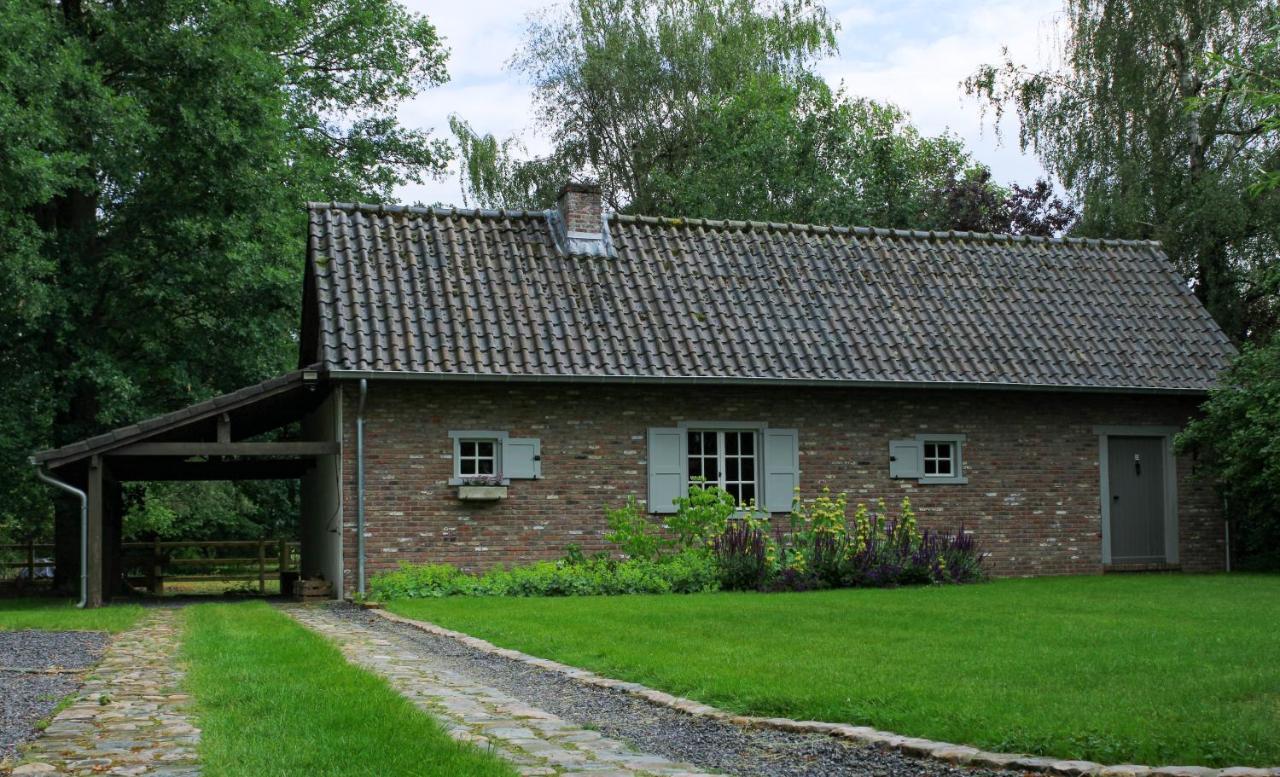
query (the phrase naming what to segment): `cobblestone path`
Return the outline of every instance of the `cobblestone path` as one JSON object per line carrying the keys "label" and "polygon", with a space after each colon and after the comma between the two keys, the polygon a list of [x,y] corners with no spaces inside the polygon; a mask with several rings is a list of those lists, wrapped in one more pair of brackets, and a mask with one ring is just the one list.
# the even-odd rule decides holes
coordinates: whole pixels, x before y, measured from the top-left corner
{"label": "cobblestone path", "polygon": [[200,735],[185,713],[189,698],[181,691],[182,671],[177,663],[181,626],[177,609],[157,609],[148,614],[133,628],[116,636],[106,649],[102,662],[89,673],[74,702],[55,716],[45,731],[24,748],[12,773],[15,777],[31,775],[46,777],[93,775],[117,775],[157,777],[195,777],[200,774],[196,750]]}
{"label": "cobblestone path", "polygon": [[630,777],[641,775],[696,777],[707,774],[688,764],[677,763],[659,756],[636,751],[626,744],[527,705],[498,690],[433,664],[430,659],[367,627],[335,616],[321,606],[282,605],[282,609],[301,623],[333,640],[348,660],[386,678],[396,690],[441,721],[453,738],[493,748],[496,753],[515,764],[523,775],[584,775]]}

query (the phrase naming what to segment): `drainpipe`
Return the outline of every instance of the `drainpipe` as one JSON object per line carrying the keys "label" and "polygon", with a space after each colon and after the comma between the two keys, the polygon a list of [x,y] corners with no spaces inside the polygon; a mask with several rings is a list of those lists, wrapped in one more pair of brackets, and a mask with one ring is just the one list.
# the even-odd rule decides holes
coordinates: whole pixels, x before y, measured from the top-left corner
{"label": "drainpipe", "polygon": [[36,466],[36,473],[38,478],[43,481],[78,497],[81,504],[80,535],[80,598],[76,606],[83,609],[87,602],[87,583],[88,579],[87,560],[87,543],[88,499],[85,492],[67,483],[54,478],[32,460],[32,464]]}
{"label": "drainpipe", "polygon": [[356,458],[357,480],[357,571],[358,579],[357,592],[360,597],[365,596],[365,477],[364,454],[364,415],[367,393],[367,379],[361,378],[359,385],[359,396],[356,421]]}

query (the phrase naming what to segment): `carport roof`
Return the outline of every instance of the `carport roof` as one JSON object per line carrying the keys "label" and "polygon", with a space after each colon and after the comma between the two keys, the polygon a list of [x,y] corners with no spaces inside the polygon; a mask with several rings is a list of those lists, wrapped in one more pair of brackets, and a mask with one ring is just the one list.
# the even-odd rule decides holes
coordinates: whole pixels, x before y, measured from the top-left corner
{"label": "carport roof", "polygon": [[52,469],[140,442],[159,440],[194,430],[206,432],[222,414],[235,414],[237,418],[237,437],[244,438],[300,419],[307,409],[307,403],[298,401],[299,395],[318,383],[320,375],[315,368],[303,368],[186,407],[60,447],[37,452],[32,457],[33,462]]}

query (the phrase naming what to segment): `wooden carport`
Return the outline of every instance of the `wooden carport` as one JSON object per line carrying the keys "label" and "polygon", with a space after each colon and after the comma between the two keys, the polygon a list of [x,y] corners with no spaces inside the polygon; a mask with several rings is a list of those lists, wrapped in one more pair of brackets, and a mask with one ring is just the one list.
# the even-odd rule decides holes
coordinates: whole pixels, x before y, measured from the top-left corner
{"label": "wooden carport", "polygon": [[[330,391],[323,374],[313,369],[301,369],[182,409],[51,450],[36,453],[31,461],[50,477],[80,489],[87,496],[87,522],[85,606],[98,607],[123,587],[120,549],[123,513],[122,483],[130,481],[290,479],[304,477],[322,457],[338,455],[340,446],[331,433],[307,434],[307,423],[296,439],[262,439],[269,434],[308,419],[326,400]],[[72,560],[62,551],[55,560],[59,566]],[[69,547],[65,537],[58,537],[58,550]],[[79,550],[75,551],[75,566],[79,567]]]}

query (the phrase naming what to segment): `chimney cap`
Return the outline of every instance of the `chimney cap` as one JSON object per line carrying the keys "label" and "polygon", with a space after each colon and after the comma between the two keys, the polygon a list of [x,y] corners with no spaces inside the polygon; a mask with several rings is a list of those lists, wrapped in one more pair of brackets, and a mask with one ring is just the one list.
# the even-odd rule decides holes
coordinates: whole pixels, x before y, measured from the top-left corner
{"label": "chimney cap", "polygon": [[571,192],[589,194],[601,194],[601,188],[598,182],[592,181],[575,181],[571,180],[562,185],[556,199],[563,198],[565,194]]}

